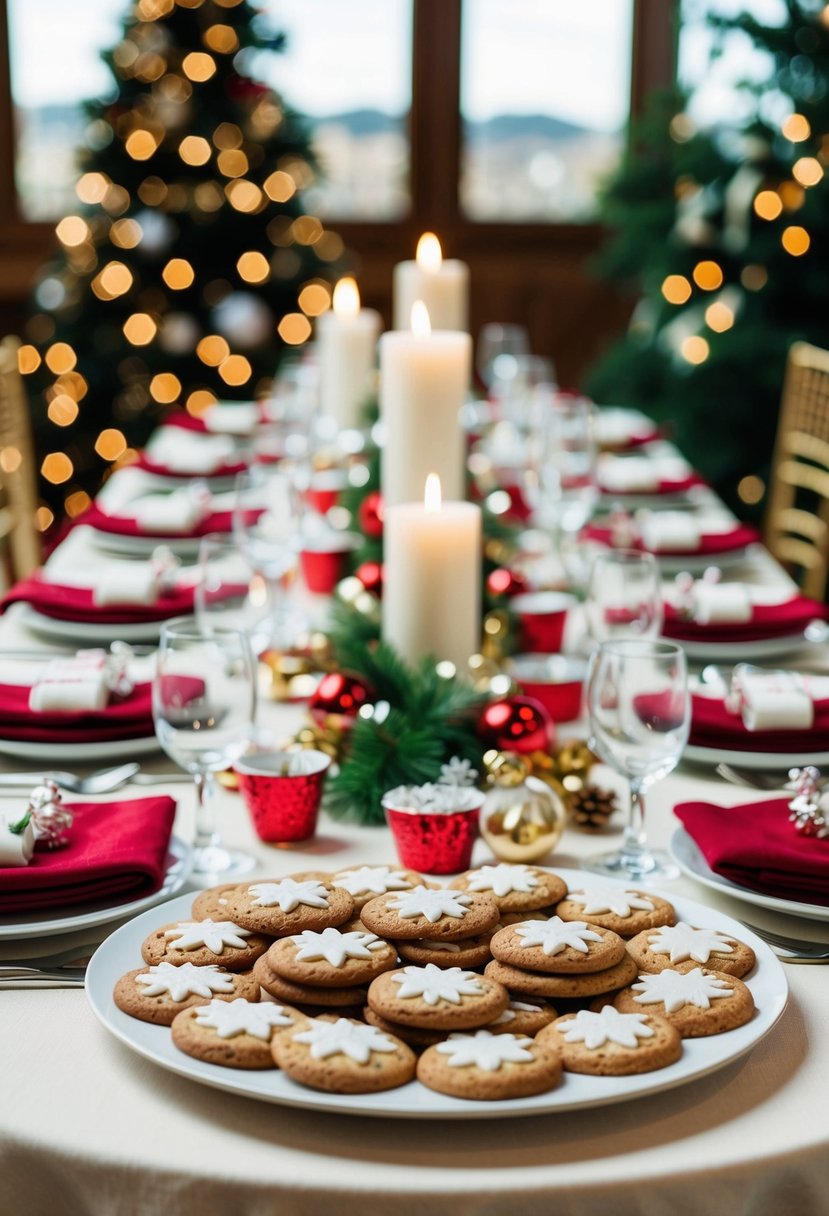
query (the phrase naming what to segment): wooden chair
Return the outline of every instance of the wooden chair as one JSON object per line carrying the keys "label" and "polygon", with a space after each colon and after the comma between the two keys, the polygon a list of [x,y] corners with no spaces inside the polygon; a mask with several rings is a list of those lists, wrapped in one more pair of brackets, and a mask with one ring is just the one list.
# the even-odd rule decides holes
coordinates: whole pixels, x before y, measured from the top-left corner
{"label": "wooden chair", "polygon": [[27,398],[18,366],[19,340],[10,336],[0,341],[0,549],[5,576],[9,580],[25,577],[41,563],[41,551],[39,538],[35,525],[35,513],[38,503],[36,490],[34,456]]}
{"label": "wooden chair", "polygon": [[799,341],[791,347],[787,364],[771,472],[770,495],[765,518],[764,540],[769,550],[800,584],[803,593],[821,601],[825,597],[829,572],[829,352]]}

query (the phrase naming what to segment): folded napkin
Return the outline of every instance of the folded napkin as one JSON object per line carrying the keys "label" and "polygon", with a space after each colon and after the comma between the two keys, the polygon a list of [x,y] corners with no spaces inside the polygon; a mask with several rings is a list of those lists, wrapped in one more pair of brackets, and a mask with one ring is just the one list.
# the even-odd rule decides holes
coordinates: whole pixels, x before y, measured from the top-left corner
{"label": "folded napkin", "polygon": [[229,475],[246,467],[246,462],[240,457],[232,437],[225,435],[204,434],[175,426],[161,426],[152,436],[137,463],[140,468],[164,476],[192,476]]}
{"label": "folded napkin", "polygon": [[62,744],[112,741],[136,738],[151,738],[154,732],[150,683],[137,684],[130,693],[122,697],[112,697],[109,704],[99,709],[63,711],[55,709],[34,712],[29,705],[31,691],[30,686],[0,683],[0,739]]}
{"label": "folded napkin", "polygon": [[644,548],[654,553],[669,552],[695,552],[699,549],[701,541],[701,532],[697,521],[691,513],[678,511],[647,514],[639,523],[641,538]]}
{"label": "folded napkin", "polygon": [[147,798],[106,802],[65,804],[74,817],[67,847],[53,851],[37,849],[28,867],[0,867],[0,914],[6,915],[99,902],[121,902],[144,897],[158,890],[164,879],[176,803],[166,795]]}
{"label": "folded napkin", "polygon": [[[163,621],[175,616],[192,614],[194,606],[194,586],[179,586],[163,591],[153,600],[127,602],[125,598],[130,588],[123,586],[124,595],[105,604],[100,601],[100,585],[95,589],[62,585],[44,581],[40,575],[36,574],[17,583],[0,602],[0,614],[15,602],[26,602],[43,615],[58,619],[85,623],[108,624],[122,624]],[[118,597],[117,576],[112,595]]]}
{"label": "folded napkin", "polygon": [[28,705],[30,710],[36,713],[50,712],[101,711],[108,705],[110,690],[107,655],[104,650],[86,650],[69,657],[59,656],[49,661],[30,691]]}
{"label": "folded napkin", "polygon": [[662,461],[643,456],[621,457],[607,454],[601,458],[598,470],[598,480],[601,491],[605,494],[614,495],[637,494],[672,494],[681,493],[696,485],[703,484],[701,479],[690,467],[679,461]]}
{"label": "folded napkin", "polygon": [[208,408],[196,419],[183,410],[176,410],[165,418],[165,425],[201,433],[207,433],[229,435],[249,435],[263,418],[263,411],[258,403],[246,402],[218,402]]}
{"label": "folded napkin", "polygon": [[[663,547],[658,550],[658,556],[680,556],[692,553],[697,556],[703,556],[729,552],[740,549],[759,540],[759,534],[757,530],[747,525],[737,524],[726,532],[700,532],[697,545],[693,550],[686,547],[677,548]],[[610,546],[613,544],[613,531],[609,526],[589,525],[581,532],[581,538]],[[651,551],[641,538],[633,541],[631,547]]]}
{"label": "folded napkin", "polygon": [[[751,641],[793,636],[802,632],[812,620],[827,618],[827,606],[798,595],[782,603],[771,605],[750,605],[750,615],[744,619],[734,616],[730,619],[715,619],[709,612],[707,620],[699,618],[698,613],[692,621],[684,618],[676,607],[669,603],[665,603],[665,624],[663,632],[666,637],[681,641],[702,639],[713,642]],[[724,589],[735,584],[719,584]]]}
{"label": "folded napkin", "polygon": [[776,753],[791,753],[793,762],[805,753],[829,750],[829,698],[813,699],[813,722],[809,729],[781,727],[749,730],[740,714],[731,712],[722,698],[692,694],[692,721],[689,741],[692,745],[715,749]]}
{"label": "folded napkin", "polygon": [[150,519],[148,527],[146,513],[143,527],[134,514],[109,514],[93,503],[76,522],[107,533],[136,537],[175,539],[196,538],[211,532],[231,533],[233,524],[232,511],[226,510],[210,513],[203,517],[191,527],[176,531],[169,527],[157,528]]}
{"label": "folded napkin", "polygon": [[130,514],[143,533],[180,535],[192,533],[210,511],[210,493],[192,493],[192,487],[188,486],[166,494],[149,495],[133,502]]}
{"label": "folded napkin", "polygon": [[661,430],[648,417],[637,410],[623,408],[603,407],[596,412],[596,436],[601,447],[606,450],[617,450],[642,446],[658,438]]}
{"label": "folded napkin", "polygon": [[707,802],[687,802],[674,807],[674,812],[699,847],[709,866],[715,873],[739,885],[771,896],[816,904],[829,907],[829,839],[808,838],[797,832],[788,819],[788,799],[775,799],[725,808]]}

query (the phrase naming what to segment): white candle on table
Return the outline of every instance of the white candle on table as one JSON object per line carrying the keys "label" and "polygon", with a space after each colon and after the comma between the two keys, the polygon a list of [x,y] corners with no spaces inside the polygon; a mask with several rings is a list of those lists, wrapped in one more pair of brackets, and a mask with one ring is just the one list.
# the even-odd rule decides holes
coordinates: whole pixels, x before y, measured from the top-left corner
{"label": "white candle on table", "polygon": [[472,344],[469,334],[457,332],[430,332],[428,313],[420,301],[412,308],[412,332],[387,331],[380,339],[380,412],[385,434],[382,458],[381,487],[385,506],[421,500],[426,476],[433,471],[439,475],[445,497],[452,500],[465,499],[465,439],[459,416],[465,398],[471,372]]}
{"label": "white candle on table", "polygon": [[419,241],[415,260],[398,263],[394,268],[393,289],[393,329],[404,330],[409,327],[412,305],[417,300],[424,300],[435,329],[468,331],[469,268],[467,264],[457,259],[443,260],[440,243],[433,233],[424,233]]}
{"label": "white candle on table", "polygon": [[353,278],[346,278],[338,281],[333,294],[333,308],[319,317],[316,323],[316,345],[320,376],[321,414],[334,418],[340,429],[356,429],[362,424],[361,411],[370,393],[377,341],[380,328],[380,316],[375,310],[361,308],[358,286]]}
{"label": "white candle on table", "polygon": [[481,561],[482,529],[480,508],[467,502],[440,502],[440,480],[432,473],[427,480],[424,502],[398,504],[386,510],[384,529],[384,587],[382,607],[382,635],[410,664],[432,654],[439,661],[451,661],[459,673],[465,673],[470,656],[479,651],[481,624]]}

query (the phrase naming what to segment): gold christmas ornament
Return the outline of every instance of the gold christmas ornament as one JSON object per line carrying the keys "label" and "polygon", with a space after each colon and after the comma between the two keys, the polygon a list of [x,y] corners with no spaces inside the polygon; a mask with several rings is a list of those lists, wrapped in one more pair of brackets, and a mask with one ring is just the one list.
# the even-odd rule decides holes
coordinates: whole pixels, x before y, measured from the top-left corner
{"label": "gold christmas ornament", "polygon": [[527,863],[540,860],[557,846],[565,827],[566,811],[563,801],[554,790],[530,773],[532,760],[517,753],[490,751],[483,758],[490,788],[480,815],[480,833],[498,859],[509,863]]}
{"label": "gold christmas ornament", "polygon": [[291,751],[304,750],[316,750],[321,751],[330,756],[336,763],[341,758],[344,736],[343,730],[329,718],[323,723],[308,722],[302,726],[295,736],[285,746],[285,750]]}
{"label": "gold christmas ornament", "polygon": [[500,608],[486,613],[483,620],[483,636],[481,648],[481,653],[484,658],[499,663],[505,658],[508,648],[510,629],[510,614]]}

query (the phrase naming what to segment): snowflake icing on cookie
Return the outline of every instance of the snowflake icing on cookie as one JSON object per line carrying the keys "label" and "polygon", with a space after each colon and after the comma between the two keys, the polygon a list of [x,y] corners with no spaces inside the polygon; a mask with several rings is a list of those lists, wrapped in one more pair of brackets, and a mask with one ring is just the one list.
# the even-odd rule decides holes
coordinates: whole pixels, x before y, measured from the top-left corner
{"label": "snowflake icing on cookie", "polygon": [[609,1042],[625,1048],[637,1048],[641,1039],[651,1039],[654,1035],[653,1029],[645,1024],[648,1015],[642,1014],[624,1014],[608,1004],[599,1013],[581,1009],[570,1022],[560,1028],[562,1036],[567,1043],[583,1043],[587,1049],[594,1050],[600,1048]]}
{"label": "snowflake icing on cookie", "polygon": [[253,898],[253,907],[272,907],[278,905],[281,911],[287,913],[291,912],[301,905],[323,909],[327,909],[329,905],[327,892],[322,884],[317,880],[297,881],[291,878],[286,878],[278,882],[264,882],[251,885],[248,889]]}
{"label": "snowflake icing on cookie", "polygon": [[390,901],[388,907],[397,911],[401,919],[409,919],[421,916],[425,917],[431,924],[446,916],[457,919],[465,916],[469,906],[472,902],[471,896],[456,891],[432,889],[420,886],[402,893]]}
{"label": "snowflake icing on cookie", "polygon": [[472,973],[456,967],[450,968],[440,968],[430,963],[422,967],[408,966],[391,976],[392,980],[399,985],[397,996],[404,999],[411,998],[422,998],[427,1005],[434,1006],[441,1000],[457,1005],[461,1004],[462,996],[478,996],[484,991],[476,976]]}
{"label": "snowflake icing on cookie", "polygon": [[447,1063],[449,1067],[475,1067],[486,1072],[496,1072],[506,1063],[522,1064],[532,1062],[533,1056],[529,1048],[531,1040],[526,1037],[522,1039],[512,1034],[493,1034],[485,1030],[479,1030],[473,1034],[451,1034],[447,1040],[437,1045],[438,1052],[449,1057]]}
{"label": "snowflake icing on cookie", "polygon": [[718,931],[710,929],[697,929],[682,921],[673,926],[664,926],[648,937],[648,947],[652,953],[661,955],[668,954],[671,964],[690,960],[703,964],[707,963],[712,953],[723,954],[733,954],[733,945]]}
{"label": "snowflake icing on cookie", "polygon": [[226,946],[245,950],[248,944],[244,939],[250,936],[250,931],[241,927],[230,921],[215,922],[209,918],[202,921],[192,922],[181,922],[173,928],[165,930],[164,934],[171,946],[178,950],[185,950],[205,948],[216,954],[221,954]]}
{"label": "snowflake icing on cookie", "polygon": [[342,932],[335,928],[327,928],[320,932],[306,930],[299,934],[293,936],[289,939],[297,945],[296,960],[309,962],[323,960],[336,968],[343,966],[347,959],[371,960],[371,952],[383,948],[385,944],[377,935],[363,931]]}
{"label": "snowflake icing on cookie", "polygon": [[365,866],[358,868],[344,871],[335,875],[332,881],[333,885],[343,888],[353,896],[361,896],[366,894],[379,895],[392,891],[401,891],[411,887],[412,883],[404,872],[385,866]]}
{"label": "snowflake icing on cookie", "polygon": [[363,1065],[368,1064],[372,1052],[389,1054],[397,1051],[394,1043],[375,1027],[350,1021],[340,1017],[336,1022],[315,1022],[309,1029],[292,1036],[295,1041],[309,1045],[311,1056],[315,1059],[324,1059],[337,1054],[343,1054],[356,1063]]}
{"label": "snowflake icing on cookie", "polygon": [[525,947],[541,947],[546,955],[553,956],[569,947],[580,953],[588,954],[590,942],[600,942],[604,939],[584,922],[578,921],[565,922],[557,915],[546,921],[521,922],[514,927],[514,933],[521,939],[520,946]]}
{"label": "snowflake icing on cookie", "polygon": [[537,1013],[541,1011],[541,1007],[536,1004],[525,1003],[515,1000],[510,1000],[508,1008],[491,1024],[496,1025],[500,1025],[505,1024],[515,1019],[519,1012],[528,1012]]}
{"label": "snowflake icing on cookie", "polygon": [[148,971],[135,976],[135,982],[143,989],[143,995],[154,997],[168,993],[172,1001],[182,1001],[191,996],[210,997],[217,992],[233,992],[233,976],[221,971],[216,965],[198,966],[188,962],[178,966],[165,961],[149,967]]}
{"label": "snowflake icing on cookie", "polygon": [[229,1002],[212,999],[210,1004],[196,1009],[195,1020],[199,1025],[215,1030],[219,1038],[226,1039],[245,1033],[265,1042],[269,1041],[274,1027],[293,1025],[294,1019],[286,1013],[282,1006],[268,1002],[251,1002],[242,998]]}
{"label": "snowflake icing on cookie", "polygon": [[632,987],[638,994],[633,999],[640,1004],[651,1004],[664,1003],[666,1012],[673,1013],[688,1005],[703,1009],[709,1009],[712,1000],[727,997],[735,991],[726,981],[713,976],[704,975],[702,969],[698,967],[687,973],[666,969],[654,974],[642,975]]}
{"label": "snowflake icing on cookie", "polygon": [[525,894],[532,893],[539,884],[538,876],[527,866],[502,863],[495,866],[483,866],[469,877],[467,886],[469,890],[478,892],[491,891],[496,896],[505,896],[513,892]]}
{"label": "snowflake icing on cookie", "polygon": [[595,885],[584,891],[570,891],[568,899],[582,906],[583,913],[587,916],[598,914],[611,914],[621,917],[631,916],[634,910],[653,911],[655,907],[654,902],[640,893],[609,885]]}

